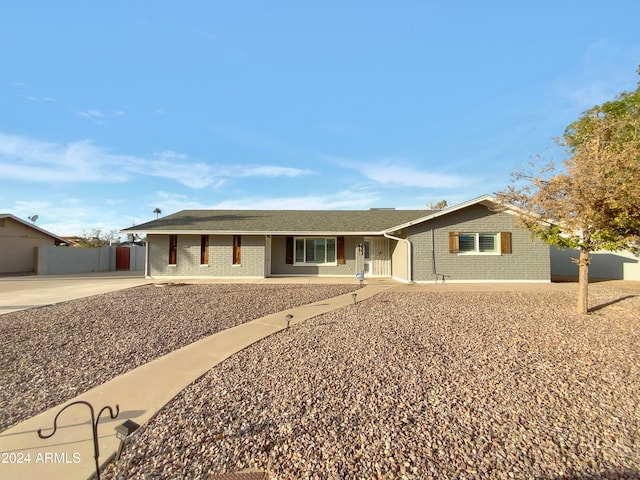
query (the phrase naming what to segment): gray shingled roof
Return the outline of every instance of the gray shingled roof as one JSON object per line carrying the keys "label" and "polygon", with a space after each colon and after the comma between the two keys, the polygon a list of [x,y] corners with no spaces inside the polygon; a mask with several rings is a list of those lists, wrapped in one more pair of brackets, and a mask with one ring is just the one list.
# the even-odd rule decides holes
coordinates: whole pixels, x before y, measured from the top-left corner
{"label": "gray shingled roof", "polygon": [[407,222],[429,215],[434,210],[412,210],[372,209],[370,210],[337,210],[332,211],[320,210],[184,210],[168,216],[123,230],[123,232],[150,233],[178,233],[182,232],[207,233],[285,233],[308,232],[376,233]]}

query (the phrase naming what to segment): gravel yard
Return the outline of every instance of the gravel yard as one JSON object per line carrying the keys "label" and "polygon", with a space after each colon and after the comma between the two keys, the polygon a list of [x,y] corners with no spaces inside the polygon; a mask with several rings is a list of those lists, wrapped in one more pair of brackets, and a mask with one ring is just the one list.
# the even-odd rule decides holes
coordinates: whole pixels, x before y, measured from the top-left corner
{"label": "gravel yard", "polygon": [[369,300],[317,317],[267,338],[224,361],[186,389],[135,434],[118,463],[107,468],[105,479],[206,479],[210,473],[253,467],[269,470],[272,479],[390,478],[431,479],[519,478],[544,479],[640,478],[640,295],[597,285],[591,288],[591,305],[597,307],[589,317],[574,314],[575,294],[565,290],[528,292],[386,292]]}
{"label": "gravel yard", "polygon": [[[271,479],[398,478],[416,479],[515,478],[547,479],[640,478],[640,291],[613,284],[590,287],[591,315],[574,314],[575,294],[566,288],[507,291],[421,291],[408,286],[306,321],[265,339],[224,361],[182,392],[132,437],[120,460],[103,472],[106,479],[205,479],[213,472],[229,472],[251,467],[268,470]],[[350,285],[198,285],[146,286],[0,316],[2,340],[0,390],[2,429],[168,352],[220,330],[277,311],[353,290]]]}
{"label": "gravel yard", "polygon": [[0,354],[0,431],[47,409],[62,403],[125,372],[188,344],[219,331],[262,316],[355,290],[355,285],[307,285],[201,284],[185,285],[177,284],[158,287],[153,285],[129,289],[67,302],[52,306],[0,315],[0,336],[2,343]]}

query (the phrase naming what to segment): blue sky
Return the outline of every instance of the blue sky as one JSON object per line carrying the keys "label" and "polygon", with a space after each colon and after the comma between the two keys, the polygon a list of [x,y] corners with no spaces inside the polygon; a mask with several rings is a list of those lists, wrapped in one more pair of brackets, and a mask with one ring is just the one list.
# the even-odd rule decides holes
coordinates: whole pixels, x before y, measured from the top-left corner
{"label": "blue sky", "polygon": [[112,1],[107,2],[24,0],[3,4],[0,15],[0,211],[24,218],[38,214],[37,225],[59,235],[80,234],[93,228],[120,229],[155,218],[153,210],[160,207],[164,215],[188,208],[277,209],[367,209],[373,207],[423,208],[444,198],[452,205],[506,187],[511,172],[526,165],[538,153],[546,160],[564,158],[552,141],[587,108],[637,87],[640,58],[640,4],[637,0],[591,1],[359,1]]}

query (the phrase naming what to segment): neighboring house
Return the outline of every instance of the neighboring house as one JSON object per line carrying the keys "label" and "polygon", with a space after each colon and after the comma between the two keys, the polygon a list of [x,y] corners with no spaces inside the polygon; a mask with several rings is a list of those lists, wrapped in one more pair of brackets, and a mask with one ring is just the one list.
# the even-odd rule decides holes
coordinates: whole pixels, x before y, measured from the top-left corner
{"label": "neighboring house", "polygon": [[0,274],[15,273],[27,273],[34,272],[37,264],[36,252],[38,247],[60,245],[66,243],[64,239],[42,229],[11,214],[0,214]]}
{"label": "neighboring house", "polygon": [[78,236],[65,236],[67,235],[60,237],[64,239],[66,244],[73,247],[79,245],[81,241],[82,243],[83,238]]}
{"label": "neighboring house", "polygon": [[489,196],[484,196],[441,210],[411,210],[375,209],[354,211],[244,210],[185,210],[169,216],[123,230],[123,233],[147,234],[147,251],[146,274],[153,277],[187,276],[193,277],[348,276],[361,272],[370,277],[390,277],[405,282],[550,281],[549,247],[537,240],[532,240],[528,231],[515,227],[513,214],[494,210],[495,200]]}

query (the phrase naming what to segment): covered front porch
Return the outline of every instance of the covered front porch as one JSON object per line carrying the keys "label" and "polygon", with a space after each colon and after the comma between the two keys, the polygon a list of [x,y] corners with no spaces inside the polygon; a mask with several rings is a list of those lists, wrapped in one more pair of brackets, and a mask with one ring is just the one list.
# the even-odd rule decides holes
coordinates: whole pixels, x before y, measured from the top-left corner
{"label": "covered front porch", "polygon": [[267,236],[266,247],[267,256],[266,261],[267,267],[266,276],[272,277],[283,276],[354,276],[361,272],[365,277],[374,278],[393,277],[407,282],[407,248],[405,243],[382,236],[319,236],[312,236]]}

